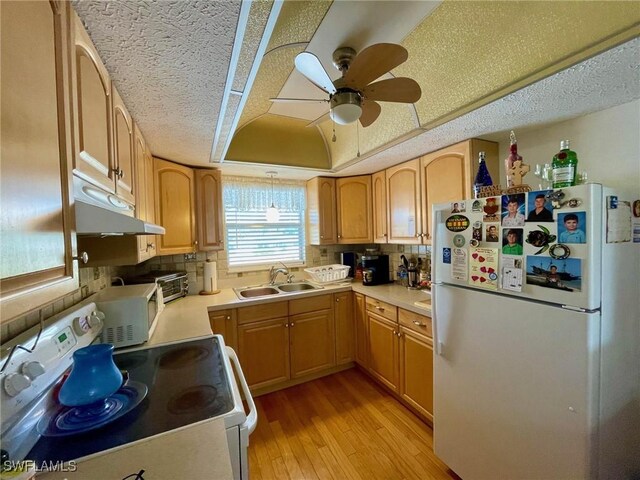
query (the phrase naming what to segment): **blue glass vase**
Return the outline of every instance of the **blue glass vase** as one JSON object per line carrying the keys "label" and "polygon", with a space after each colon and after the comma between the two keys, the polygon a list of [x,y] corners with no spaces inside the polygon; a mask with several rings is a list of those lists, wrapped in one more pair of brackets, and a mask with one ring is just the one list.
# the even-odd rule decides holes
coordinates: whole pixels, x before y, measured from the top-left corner
{"label": "blue glass vase", "polygon": [[61,404],[71,407],[90,405],[103,401],[118,390],[121,386],[123,379],[122,374],[113,361],[113,354],[114,346],[110,344],[99,344],[85,347],[73,352],[73,367],[69,376],[63,384],[59,393],[59,400]]}

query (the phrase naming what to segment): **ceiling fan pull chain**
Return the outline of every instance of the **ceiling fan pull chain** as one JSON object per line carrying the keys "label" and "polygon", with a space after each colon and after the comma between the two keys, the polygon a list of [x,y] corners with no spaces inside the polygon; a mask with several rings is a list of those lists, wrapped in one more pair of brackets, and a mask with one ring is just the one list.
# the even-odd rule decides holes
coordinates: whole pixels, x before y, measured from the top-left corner
{"label": "ceiling fan pull chain", "polygon": [[332,142],[336,142],[335,125],[335,119],[334,121],[332,117],[333,131]]}
{"label": "ceiling fan pull chain", "polygon": [[360,157],[359,140],[359,122],[356,122],[357,136],[357,157]]}

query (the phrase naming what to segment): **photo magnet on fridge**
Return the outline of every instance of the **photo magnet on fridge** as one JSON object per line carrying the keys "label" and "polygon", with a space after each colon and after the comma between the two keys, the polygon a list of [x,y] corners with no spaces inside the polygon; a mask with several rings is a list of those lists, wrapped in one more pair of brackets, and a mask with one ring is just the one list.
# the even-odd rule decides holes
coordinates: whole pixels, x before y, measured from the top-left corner
{"label": "photo magnet on fridge", "polygon": [[497,225],[488,225],[486,226],[486,230],[485,241],[488,242],[499,242],[500,240]]}
{"label": "photo magnet on fridge", "polygon": [[503,229],[502,254],[509,255],[523,255],[523,228],[511,228],[509,229]]}
{"label": "photo magnet on fridge", "polygon": [[552,191],[550,190],[541,190],[541,191],[528,192],[528,201],[527,208],[528,214],[525,222],[553,222],[553,207],[548,196]]}
{"label": "photo magnet on fridge", "polygon": [[465,202],[455,202],[451,204],[451,213],[458,213],[465,212],[466,210]]}
{"label": "photo magnet on fridge", "polygon": [[526,283],[532,285],[572,292],[577,291],[581,291],[581,259],[569,258],[562,260],[554,260],[548,257],[527,256],[526,261],[527,266],[526,273]]}
{"label": "photo magnet on fridge", "polygon": [[502,227],[519,227],[524,226],[525,222],[524,210],[525,206],[525,194],[516,194],[512,195],[504,195],[502,198]]}
{"label": "photo magnet on fridge", "polygon": [[557,223],[558,229],[558,239],[559,243],[572,244],[582,244],[586,243],[586,212],[573,212],[569,213],[562,213],[558,214],[558,219]]}
{"label": "photo magnet on fridge", "polygon": [[451,248],[443,248],[443,263],[446,264],[451,264]]}

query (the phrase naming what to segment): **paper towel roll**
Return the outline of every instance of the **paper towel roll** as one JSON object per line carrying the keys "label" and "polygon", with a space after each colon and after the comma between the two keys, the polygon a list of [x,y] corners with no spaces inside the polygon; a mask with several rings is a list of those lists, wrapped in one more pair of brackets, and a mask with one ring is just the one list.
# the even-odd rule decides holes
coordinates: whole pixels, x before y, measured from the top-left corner
{"label": "paper towel roll", "polygon": [[215,261],[207,260],[204,265],[204,292],[209,293],[213,293],[218,291],[217,284],[217,262]]}

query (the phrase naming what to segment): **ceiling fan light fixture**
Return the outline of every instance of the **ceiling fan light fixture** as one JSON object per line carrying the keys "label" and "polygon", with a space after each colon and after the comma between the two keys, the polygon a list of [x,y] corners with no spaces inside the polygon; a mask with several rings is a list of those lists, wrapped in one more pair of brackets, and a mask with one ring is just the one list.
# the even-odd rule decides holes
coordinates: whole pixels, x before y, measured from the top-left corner
{"label": "ceiling fan light fixture", "polygon": [[358,120],[362,114],[361,99],[360,95],[355,92],[340,92],[332,96],[330,114],[331,118],[337,123],[341,125],[346,125],[354,122]]}

